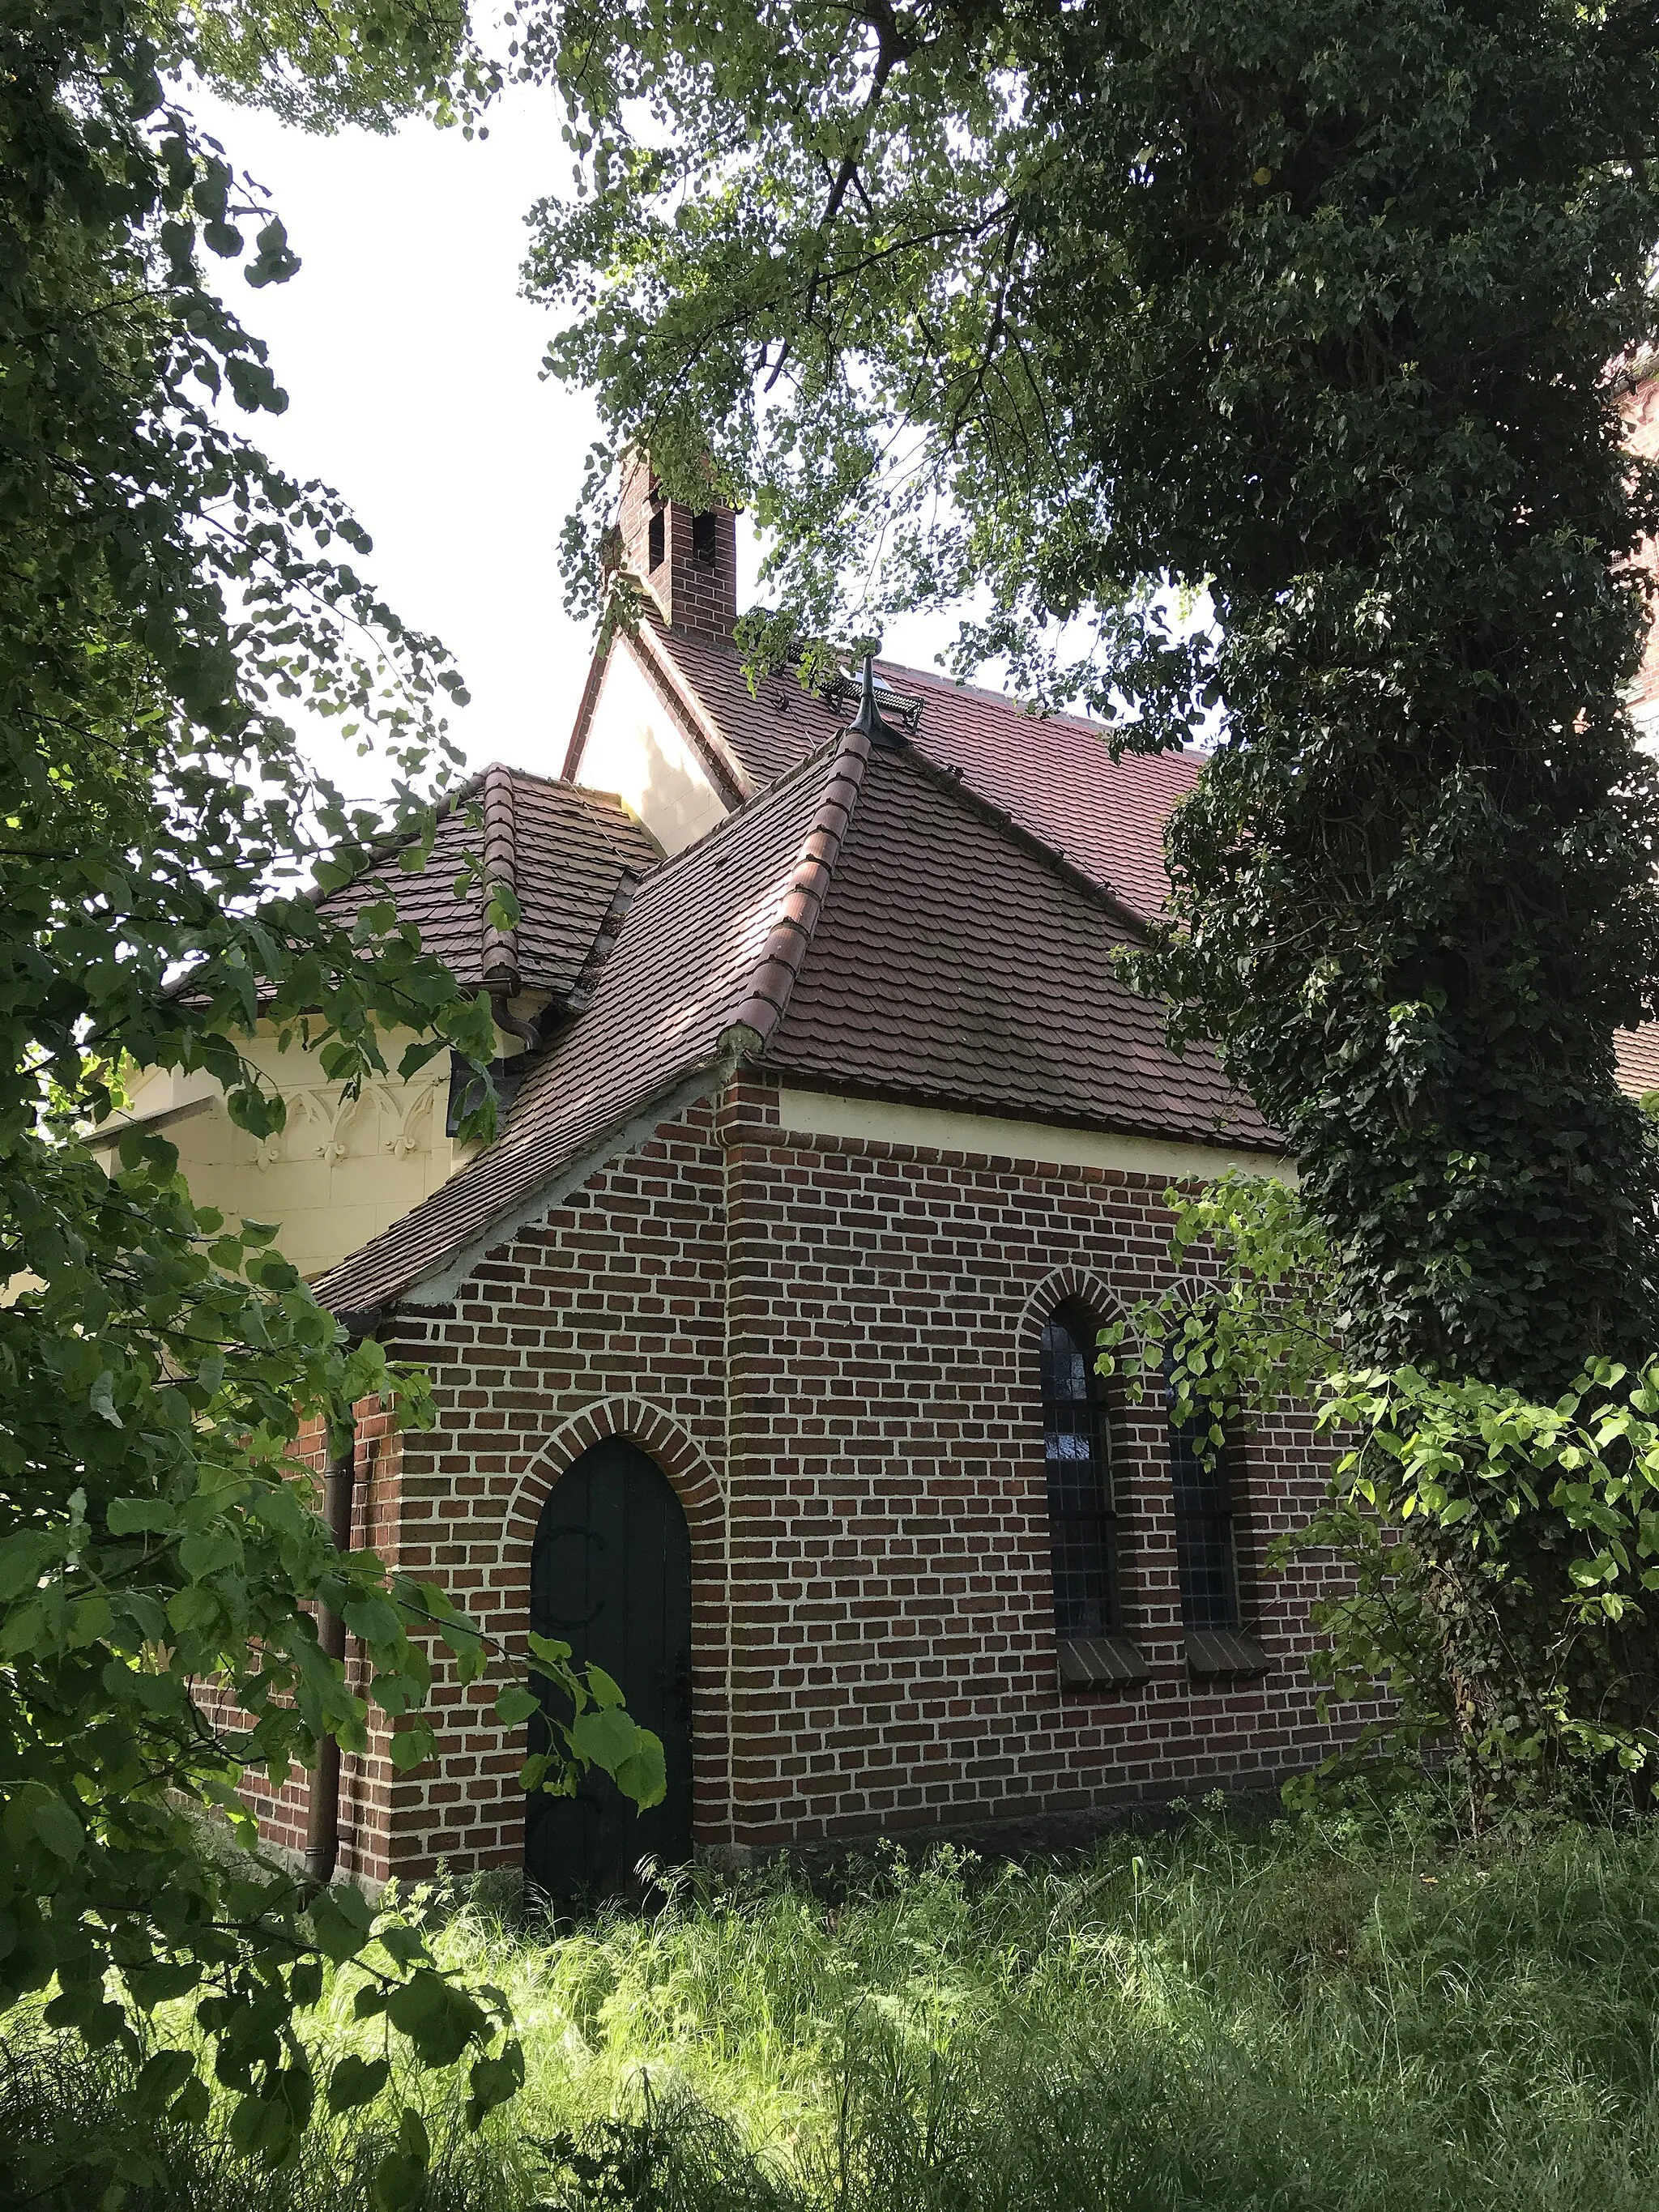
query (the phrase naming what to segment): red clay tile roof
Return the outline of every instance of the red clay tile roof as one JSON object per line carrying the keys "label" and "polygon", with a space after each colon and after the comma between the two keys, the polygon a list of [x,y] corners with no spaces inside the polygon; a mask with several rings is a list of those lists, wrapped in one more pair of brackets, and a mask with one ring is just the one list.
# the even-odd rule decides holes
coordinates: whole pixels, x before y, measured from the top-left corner
{"label": "red clay tile roof", "polygon": [[[1031,716],[1002,694],[953,684],[943,677],[882,662],[878,672],[898,691],[922,699],[914,742],[927,757],[962,772],[964,781],[1145,917],[1160,911],[1169,894],[1163,855],[1163,827],[1171,809],[1195,784],[1202,761],[1195,753],[1111,758],[1103,727],[1078,718]],[[754,781],[763,785],[830,741],[842,714],[785,671],[764,680],[752,697],[733,645],[653,625],[653,641],[667,654]]]}
{"label": "red clay tile roof", "polygon": [[1073,717],[1035,718],[997,694],[955,684],[919,672],[884,670],[897,688],[921,692],[924,701],[916,731],[917,750],[943,765],[959,769],[966,782],[1145,918],[1162,911],[1170,893],[1164,858],[1164,826],[1173,807],[1194,787],[1203,763],[1196,753],[1112,758],[1103,727]]}
{"label": "red clay tile roof", "polygon": [[513,1212],[608,1132],[648,1111],[688,1078],[761,1042],[769,1031],[814,921],[867,745],[858,737],[780,783],[647,878],[629,905],[619,942],[601,971],[590,1004],[527,1073],[500,1139],[431,1197],[319,1280],[317,1295],[336,1311],[373,1306],[391,1299]]}
{"label": "red clay tile roof", "polygon": [[[566,996],[577,984],[625,878],[637,880],[660,865],[660,850],[617,798],[497,766],[475,775],[450,799],[439,821],[434,848],[423,872],[405,875],[389,854],[377,866],[401,919],[418,926],[423,948],[443,959],[466,988],[477,988],[493,963],[511,964],[523,987]],[[489,924],[477,889],[458,900],[453,889],[465,854],[484,857],[493,878],[505,878],[516,890],[522,912],[514,943],[503,949]],[[322,911],[345,921],[379,895],[367,874],[321,899]],[[482,823],[467,819],[476,807],[483,811]]]}
{"label": "red clay tile roof", "polygon": [[1620,1085],[1629,1096],[1638,1098],[1650,1091],[1659,1091],[1659,1023],[1648,1023],[1633,1031],[1615,1031],[1614,1041]]}
{"label": "red clay tile roof", "polygon": [[433,1196],[323,1279],[318,1294],[336,1310],[377,1305],[501,1239],[566,1173],[580,1174],[616,1131],[676,1111],[687,1084],[753,1054],[776,1069],[859,1090],[1048,1121],[1267,1150],[1277,1141],[1203,1048],[1176,1060],[1162,1045],[1158,1008],[1130,994],[1111,970],[1111,951],[1133,934],[1122,914],[1096,886],[937,768],[848,732],[650,876],[638,890],[590,1004],[527,1073],[501,1140]]}
{"label": "red clay tile roof", "polygon": [[1163,1041],[1163,1008],[1133,994],[1114,971],[1113,953],[1136,934],[1091,884],[927,761],[906,748],[872,755],[824,908],[784,1014],[763,1057],[772,1065],[842,1085],[998,1115],[1275,1151],[1279,1141],[1204,1048],[1175,1059]]}
{"label": "red clay tile roof", "polygon": [[846,713],[803,688],[792,669],[765,678],[751,697],[736,647],[728,642],[653,624],[651,639],[702,705],[752,781],[764,787],[830,744],[846,720]]}
{"label": "red clay tile roof", "polygon": [[[938,675],[884,661],[878,672],[895,690],[923,700],[914,738],[918,754],[962,774],[963,781],[1145,918],[1162,911],[1168,896],[1162,836],[1168,815],[1196,782],[1202,758],[1193,753],[1126,757],[1114,763],[1101,726],[1073,717],[1035,718],[1001,694],[957,685]],[[830,739],[840,713],[786,671],[765,680],[751,696],[734,645],[653,625],[653,642],[678,671],[750,775],[763,785]],[[1617,1038],[1620,1086],[1634,1097],[1659,1088],[1659,1024],[1649,1024]]]}

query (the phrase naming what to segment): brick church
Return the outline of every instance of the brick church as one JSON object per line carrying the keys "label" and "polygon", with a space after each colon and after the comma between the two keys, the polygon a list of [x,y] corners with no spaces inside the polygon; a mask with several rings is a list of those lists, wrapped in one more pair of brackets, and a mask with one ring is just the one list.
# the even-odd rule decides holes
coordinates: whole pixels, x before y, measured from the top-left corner
{"label": "brick church", "polygon": [[517,1865],[551,1891],[618,1887],[642,1853],[738,1862],[769,1849],[892,1832],[1055,1833],[1140,1800],[1268,1788],[1332,1747],[1304,1667],[1320,1567],[1267,1571],[1272,1540],[1304,1522],[1322,1492],[1322,1459],[1297,1420],[1258,1423],[1207,1473],[1156,1403],[1134,1403],[1091,1373],[1095,1331],[1170,1278],[1164,1189],[1233,1167],[1288,1173],[1277,1138],[1204,1051],[1166,1052],[1159,1012],[1119,982],[1112,957],[1163,904],[1162,823],[1199,772],[1195,757],[1113,762],[1098,729],[893,665],[816,692],[781,674],[750,691],[730,637],[736,615],[734,521],[660,501],[641,471],[624,496],[623,541],[656,611],[595,660],[560,781],[492,767],[470,787],[490,870],[515,886],[522,920],[507,933],[449,892],[444,852],[478,841],[459,802],[442,821],[437,859],[398,898],[466,985],[489,992],[501,1027],[501,1133],[483,1150],[453,1139],[460,1083],[385,1100],[349,1129],[314,1084],[289,1157],[231,1158],[228,1124],[190,1100],[166,1106],[198,1196],[217,1202],[246,1174],[289,1175],[295,1239],[329,1306],[433,1375],[440,1426],[402,1437],[374,1414],[331,1485],[339,1526],[403,1569],[441,1581],[509,1649],[534,1625],[607,1667],[666,1746],[667,1801],[638,1820],[606,1781],[528,1808],[516,1779],[527,1741],[438,1669],[438,1759],[405,1778],[374,1747],[308,1803],[302,1781],[267,1805],[271,1837],[362,1881]]}

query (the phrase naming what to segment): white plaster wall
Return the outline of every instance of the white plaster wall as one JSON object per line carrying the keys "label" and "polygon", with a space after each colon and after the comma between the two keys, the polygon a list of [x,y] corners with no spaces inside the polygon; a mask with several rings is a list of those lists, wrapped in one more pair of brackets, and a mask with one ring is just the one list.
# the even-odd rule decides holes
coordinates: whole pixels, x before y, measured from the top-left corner
{"label": "white plaster wall", "polygon": [[699,837],[722,818],[726,810],[694,750],[642,669],[629,641],[623,635],[611,652],[582,752],[577,780],[588,788],[616,793],[638,816],[668,854],[674,854]]}
{"label": "white plaster wall", "polygon": [[[477,1150],[444,1135],[450,1057],[444,1051],[407,1082],[392,1074],[366,1083],[356,1101],[346,1101],[342,1084],[325,1079],[317,1057],[295,1046],[282,1053],[274,1030],[264,1023],[246,1051],[280,1091],[288,1109],[284,1129],[259,1141],[231,1122],[218,1086],[207,1076],[153,1070],[134,1084],[131,1115],[137,1120],[178,1113],[160,1129],[179,1152],[179,1164],[196,1203],[277,1224],[277,1248],[307,1277],[319,1275],[439,1188]],[[399,1031],[381,1041],[389,1067],[394,1070],[413,1033]]]}
{"label": "white plaster wall", "polygon": [[1287,1158],[1162,1138],[1079,1129],[861,1097],[846,1094],[781,1087],[777,1093],[780,1126],[785,1131],[1059,1165],[1085,1166],[1167,1177],[1175,1182],[1209,1180],[1232,1170],[1297,1182],[1296,1164]]}

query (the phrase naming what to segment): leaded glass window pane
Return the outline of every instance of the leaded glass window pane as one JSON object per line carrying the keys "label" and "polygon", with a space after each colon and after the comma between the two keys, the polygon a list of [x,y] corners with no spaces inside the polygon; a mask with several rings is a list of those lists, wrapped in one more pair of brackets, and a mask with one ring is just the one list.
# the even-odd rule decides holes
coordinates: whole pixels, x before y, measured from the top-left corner
{"label": "leaded glass window pane", "polygon": [[1096,1329],[1085,1315],[1063,1308],[1042,1331],[1041,1354],[1056,1633],[1064,1641],[1109,1635],[1118,1629],[1116,1546],[1109,1420],[1100,1379],[1094,1370]]}
{"label": "leaded glass window pane", "polygon": [[1170,1419],[1169,1435],[1178,1570],[1184,1624],[1189,1630],[1237,1630],[1240,1620],[1231,1486],[1224,1443],[1208,1462],[1198,1446],[1200,1416],[1182,1425]]}

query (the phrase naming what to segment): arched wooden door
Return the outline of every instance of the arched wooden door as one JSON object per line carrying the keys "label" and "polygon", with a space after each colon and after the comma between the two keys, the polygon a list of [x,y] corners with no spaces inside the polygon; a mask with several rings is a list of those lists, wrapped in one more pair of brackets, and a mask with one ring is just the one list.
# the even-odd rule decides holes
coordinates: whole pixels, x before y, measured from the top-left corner
{"label": "arched wooden door", "polygon": [[[647,1853],[672,1864],[691,1856],[690,1546],[684,1510],[663,1473],[637,1445],[614,1437],[590,1448],[561,1477],[541,1513],[532,1554],[531,1615],[535,1632],[570,1644],[576,1663],[595,1662],[617,1681],[632,1717],[662,1737],[668,1789],[665,1802],[640,1815],[608,1776],[591,1772],[571,1799],[532,1793],[526,1808],[526,1873],[530,1883],[559,1898],[616,1895],[635,1887],[636,1863]],[[544,1723],[532,1721],[532,1748],[544,1748]]]}

